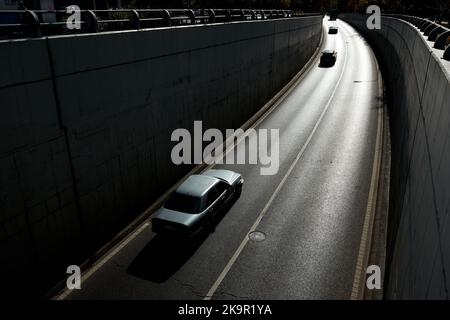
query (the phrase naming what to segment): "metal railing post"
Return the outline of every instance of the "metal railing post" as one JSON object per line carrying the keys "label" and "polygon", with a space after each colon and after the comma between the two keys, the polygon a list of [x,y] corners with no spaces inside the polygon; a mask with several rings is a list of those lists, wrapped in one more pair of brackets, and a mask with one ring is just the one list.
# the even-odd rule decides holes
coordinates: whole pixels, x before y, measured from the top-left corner
{"label": "metal railing post", "polygon": [[25,22],[27,23],[29,22],[31,26],[31,30],[33,30],[30,32],[31,36],[36,37],[41,37],[42,35],[41,31],[39,18],[35,12],[30,10],[26,10],[25,13]]}
{"label": "metal railing post", "polygon": [[240,12],[241,21],[242,20],[246,20],[245,10],[244,12],[243,8]]}
{"label": "metal railing post", "polygon": [[189,17],[190,17],[191,23],[191,24],[195,24],[196,23],[195,12],[191,9],[192,10],[187,10],[187,12],[186,12]]}
{"label": "metal railing post", "polygon": [[443,59],[449,61],[450,61],[450,45],[448,45],[445,50],[443,55]]}
{"label": "metal railing post", "polygon": [[166,19],[167,26],[170,27],[172,26],[171,14],[170,13],[168,10],[163,10],[163,12],[165,16],[164,18]]}
{"label": "metal railing post", "polygon": [[231,12],[230,10],[226,10],[225,12],[226,20],[227,22],[231,22],[232,21],[232,17]]}
{"label": "metal railing post", "polygon": [[134,28],[139,30],[141,28],[140,23],[140,17],[139,13],[135,10],[131,10],[133,17],[133,22]]}
{"label": "metal railing post", "polygon": [[434,44],[434,48],[438,49],[445,50],[447,44],[447,40],[448,42],[450,38],[450,31],[444,31],[438,36]]}
{"label": "metal railing post", "polygon": [[210,18],[211,22],[211,23],[215,23],[215,13],[213,9],[208,9],[208,14]]}
{"label": "metal railing post", "polygon": [[98,19],[95,13],[91,10],[87,10],[86,13],[87,18],[88,22],[88,28],[89,32],[96,33],[98,32]]}

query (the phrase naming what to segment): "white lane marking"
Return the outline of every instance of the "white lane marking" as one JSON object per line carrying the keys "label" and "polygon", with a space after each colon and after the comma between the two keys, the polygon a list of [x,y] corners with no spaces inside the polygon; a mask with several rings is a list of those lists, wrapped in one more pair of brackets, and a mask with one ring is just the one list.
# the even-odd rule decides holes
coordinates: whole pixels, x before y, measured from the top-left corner
{"label": "white lane marking", "polygon": [[[379,179],[381,163],[381,152],[382,136],[384,128],[384,107],[383,102],[380,102],[381,106],[378,110],[377,132],[373,163],[371,181],[367,205],[364,220],[360,244],[357,261],[355,269],[353,284],[350,299],[353,300],[360,300],[363,298],[365,282],[366,269],[368,262],[371,243],[373,224],[375,214],[378,191]],[[383,96],[383,91],[381,74],[377,63],[378,75],[379,95]]]}
{"label": "white lane marking", "polygon": [[[273,104],[265,110],[259,118],[250,125],[254,117],[250,119],[241,127],[244,131],[249,128],[255,128],[275,110],[298,85],[310,71],[319,58],[320,49],[322,48],[324,39],[324,32],[322,32],[321,40],[317,49],[310,61],[301,69],[281,91],[285,90],[285,92],[278,97],[276,95],[265,104],[268,105]],[[113,247],[93,265],[82,274],[81,283],[85,282],[92,275],[105,264],[143,231],[148,227],[151,227],[151,221],[147,221],[138,226],[136,230]],[[225,140],[225,151],[215,157],[215,161],[225,156],[242,141],[248,134],[240,135],[234,144],[230,139]],[[51,299],[55,300],[63,300],[73,292],[65,287],[62,292],[56,295]],[[174,191],[176,185],[170,189],[163,195],[159,199]],[[212,164],[200,171],[202,172],[216,165]],[[185,177],[189,176],[196,169],[194,168]],[[153,204],[148,208],[152,208],[155,205]],[[144,213],[150,211],[147,209]],[[179,183],[184,180],[182,178]],[[261,110],[265,108],[264,105]]]}
{"label": "white lane marking", "polygon": [[345,43],[346,48],[345,53],[344,62],[340,76],[325,107],[303,146],[281,181],[268,201],[260,213],[252,226],[245,236],[241,243],[215,282],[208,292],[204,300],[210,300],[235,262],[247,243],[248,241],[248,233],[255,231],[260,222],[281,189],[294,168],[302,156],[313,137],[317,129],[326,113],[337,90],[344,74],[347,62],[347,44]]}

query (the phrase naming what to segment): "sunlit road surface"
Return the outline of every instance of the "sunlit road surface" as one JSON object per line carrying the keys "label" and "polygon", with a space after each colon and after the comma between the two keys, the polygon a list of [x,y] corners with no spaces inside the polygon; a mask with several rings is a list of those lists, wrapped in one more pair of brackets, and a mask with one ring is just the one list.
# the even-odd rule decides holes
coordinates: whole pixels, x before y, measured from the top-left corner
{"label": "sunlit road surface", "polygon": [[[333,24],[339,27],[338,35],[325,35],[322,48],[338,50],[337,64],[330,68],[320,68],[317,60],[301,81],[271,114],[255,128],[280,129],[280,168],[275,176],[261,176],[259,165],[221,165],[216,167],[229,169],[241,173],[245,180],[242,195],[220,222],[212,234],[203,234],[191,241],[169,239],[153,234],[149,223],[144,225],[83,277],[82,288],[63,295],[67,299],[245,299],[349,299],[351,295],[371,181],[378,123],[379,80],[376,60],[369,46],[357,32],[347,24],[339,20],[335,22],[324,21],[324,29]],[[265,239],[248,240],[248,233],[253,230],[264,233]]]}

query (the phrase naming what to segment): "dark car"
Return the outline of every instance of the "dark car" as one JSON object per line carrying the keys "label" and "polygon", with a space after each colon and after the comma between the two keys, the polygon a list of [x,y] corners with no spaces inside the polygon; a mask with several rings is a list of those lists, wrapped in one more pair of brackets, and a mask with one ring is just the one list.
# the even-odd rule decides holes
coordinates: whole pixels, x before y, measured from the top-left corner
{"label": "dark car", "polygon": [[331,34],[337,34],[338,32],[338,27],[334,26],[330,26],[329,29],[328,33]]}
{"label": "dark car", "polygon": [[334,50],[323,50],[320,59],[320,65],[323,66],[330,66],[334,65],[337,59],[337,52]]}
{"label": "dark car", "polygon": [[334,9],[330,11],[329,14],[329,20],[332,21],[336,21],[336,20],[338,16],[338,14],[337,10]]}
{"label": "dark car", "polygon": [[240,174],[227,170],[218,170],[212,169],[198,175],[192,175],[179,186],[176,191],[172,193],[162,208],[155,213],[152,219],[152,230],[156,233],[170,233],[185,236],[192,236],[206,227],[212,227],[214,224],[214,218],[225,212],[226,209],[240,196],[244,180]]}

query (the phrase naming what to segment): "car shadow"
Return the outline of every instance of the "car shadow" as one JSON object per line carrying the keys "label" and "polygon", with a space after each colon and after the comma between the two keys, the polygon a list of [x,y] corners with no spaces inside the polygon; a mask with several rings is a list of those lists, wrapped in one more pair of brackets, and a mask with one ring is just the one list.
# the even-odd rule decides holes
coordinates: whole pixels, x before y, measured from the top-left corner
{"label": "car shadow", "polygon": [[157,234],[140,252],[131,263],[127,269],[127,273],[133,276],[149,281],[158,283],[162,283],[169,279],[173,274],[183,266],[212,232],[214,232],[217,225],[229,211],[238,198],[235,198],[223,211],[220,215],[216,216],[213,222],[212,229],[204,228],[191,238],[171,235]]}
{"label": "car shadow", "polygon": [[207,232],[202,231],[192,238],[185,238],[166,235],[156,235],[135,258],[130,265],[127,270],[129,274],[142,279],[158,283],[164,282],[174,274],[195,252],[201,244],[208,236]]}

